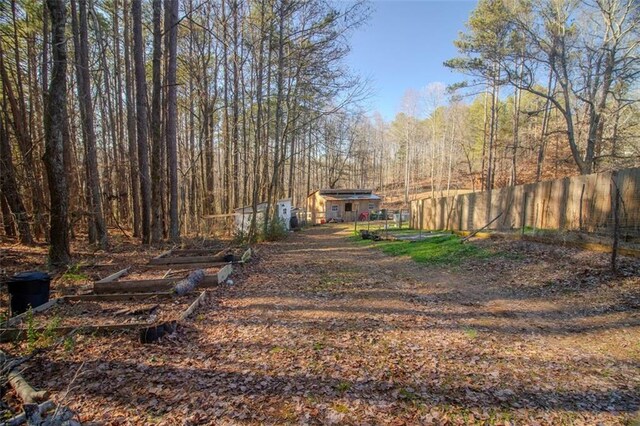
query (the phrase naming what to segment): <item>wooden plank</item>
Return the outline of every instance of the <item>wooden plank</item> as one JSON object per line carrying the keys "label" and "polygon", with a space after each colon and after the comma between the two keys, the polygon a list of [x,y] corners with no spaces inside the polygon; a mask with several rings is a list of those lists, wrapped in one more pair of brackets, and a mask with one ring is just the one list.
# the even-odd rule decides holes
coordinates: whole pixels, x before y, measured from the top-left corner
{"label": "wooden plank", "polygon": [[229,247],[221,246],[214,246],[214,247],[195,249],[176,249],[171,252],[174,257],[181,256],[186,256],[191,255],[195,256],[202,255],[212,255],[212,253],[216,253],[213,255],[221,255],[229,249]]}
{"label": "wooden plank", "polygon": [[127,274],[130,268],[131,267],[126,267],[128,268],[123,269],[104,278],[96,282],[99,283],[105,283],[114,281],[119,278]]}
{"label": "wooden plank", "polygon": [[[110,283],[94,284],[93,291],[97,294],[122,293],[138,293],[164,291],[171,291],[175,283],[183,278],[177,277],[175,278],[154,279],[144,280],[118,281]],[[199,287],[214,287],[219,283],[217,275],[205,275],[203,282],[199,284]]]}
{"label": "wooden plank", "polygon": [[203,269],[217,267],[221,267],[228,264],[233,262],[206,262],[202,263],[181,263],[159,264],[150,264],[144,265],[144,268],[151,269],[164,269],[171,268],[177,270],[186,270]]}
{"label": "wooden plank", "polygon": [[160,259],[168,256],[172,254],[173,252],[173,250],[171,249],[169,250],[164,252],[157,256],[151,259]]}
{"label": "wooden plank", "polygon": [[206,297],[206,291],[202,291],[201,293],[189,307],[181,314],[180,319],[184,321],[185,320],[195,312],[195,311],[201,303],[203,303]]}
{"label": "wooden plank", "polygon": [[[54,306],[59,302],[63,300],[63,298],[56,298],[50,300],[44,304],[30,310],[34,313],[46,311]],[[28,315],[28,311],[23,313],[22,313],[9,319],[4,323],[3,327],[12,327],[22,321]]]}
{"label": "wooden plank", "polygon": [[116,301],[139,300],[144,300],[152,298],[172,298],[176,295],[171,291],[165,291],[163,292],[128,293],[124,294],[98,294],[76,295],[65,296],[62,298],[66,301]]}
{"label": "wooden plank", "polygon": [[[92,325],[74,326],[64,326],[48,329],[45,327],[33,329],[37,333],[50,332],[57,335],[64,335],[71,332],[88,333],[94,333],[101,334],[116,331],[122,331],[135,330],[149,326],[149,323],[129,323],[125,324]],[[25,340],[29,331],[25,328],[0,328],[0,343]]]}
{"label": "wooden plank", "polygon": [[228,264],[219,271],[218,270],[217,277],[217,282],[218,284],[222,284],[228,277],[231,273],[232,273],[233,269],[232,265]]}
{"label": "wooden plank", "polygon": [[224,256],[186,256],[178,257],[170,256],[172,257],[160,258],[155,258],[150,260],[148,264],[151,265],[170,265],[193,264],[223,262],[224,264]]}
{"label": "wooden plank", "polygon": [[241,258],[241,262],[244,263],[246,263],[250,261],[252,255],[252,251],[251,248],[248,248],[243,254]]}

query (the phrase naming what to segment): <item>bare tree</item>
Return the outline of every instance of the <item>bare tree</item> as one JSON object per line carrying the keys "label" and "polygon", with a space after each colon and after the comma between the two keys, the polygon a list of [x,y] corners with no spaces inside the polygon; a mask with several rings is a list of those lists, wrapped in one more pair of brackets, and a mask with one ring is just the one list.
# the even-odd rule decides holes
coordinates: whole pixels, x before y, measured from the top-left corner
{"label": "bare tree", "polygon": [[72,0],[71,5],[75,52],[75,64],[77,79],[77,87],[82,127],[83,139],[85,150],[85,170],[87,178],[87,183],[86,187],[88,204],[90,211],[89,222],[89,242],[98,244],[102,249],[107,249],[108,239],[102,208],[102,197],[100,186],[96,145],[96,137],[94,127],[94,115],[91,94],[89,66],[88,30],[87,19],[87,0],[79,0],[79,7],[76,13],[76,2]]}
{"label": "bare tree", "polygon": [[66,7],[63,0],[46,0],[51,21],[52,62],[51,78],[44,121],[45,135],[45,164],[47,172],[50,196],[50,226],[49,239],[50,243],[49,258],[51,266],[65,266],[71,261],[69,239],[68,206],[68,196],[64,157],[65,144],[69,144],[65,137],[64,126],[67,119],[67,82],[66,77],[67,55],[65,31],[66,21]]}
{"label": "bare tree", "polygon": [[142,34],[142,14],[140,1],[132,1],[133,40],[134,44],[134,63],[136,86],[136,109],[138,162],[140,182],[142,239],[143,243],[148,244],[151,238],[151,230],[150,226],[151,212],[151,191],[149,171],[147,125],[146,82],[144,60],[144,46]]}
{"label": "bare tree", "polygon": [[176,88],[177,54],[178,16],[178,0],[165,0],[165,25],[167,29],[168,45],[167,53],[168,57],[167,78],[167,101],[166,124],[166,138],[167,154],[169,174],[169,183],[170,201],[169,214],[170,220],[169,233],[171,241],[177,241],[180,234],[178,212],[178,169],[177,146],[177,86]]}

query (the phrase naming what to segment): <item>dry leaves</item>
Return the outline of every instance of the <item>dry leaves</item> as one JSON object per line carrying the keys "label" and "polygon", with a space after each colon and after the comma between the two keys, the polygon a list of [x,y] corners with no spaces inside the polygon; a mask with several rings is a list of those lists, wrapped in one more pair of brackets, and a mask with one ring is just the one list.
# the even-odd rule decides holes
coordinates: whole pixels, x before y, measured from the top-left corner
{"label": "dry leaves", "polygon": [[67,401],[85,420],[114,424],[358,424],[453,424],[623,424],[640,405],[639,265],[637,261],[623,260],[623,275],[613,276],[606,271],[606,256],[523,242],[481,242],[493,250],[510,253],[467,264],[454,270],[426,268],[406,259],[388,257],[377,251],[352,245],[338,227],[322,227],[296,234],[287,241],[262,245],[256,262],[235,273],[236,285],[220,287],[174,339],[143,347],[125,333],[104,337],[83,336],[71,352],[60,348],[33,361],[25,374],[35,385],[59,393],[83,361],[83,371],[76,381],[78,389]]}

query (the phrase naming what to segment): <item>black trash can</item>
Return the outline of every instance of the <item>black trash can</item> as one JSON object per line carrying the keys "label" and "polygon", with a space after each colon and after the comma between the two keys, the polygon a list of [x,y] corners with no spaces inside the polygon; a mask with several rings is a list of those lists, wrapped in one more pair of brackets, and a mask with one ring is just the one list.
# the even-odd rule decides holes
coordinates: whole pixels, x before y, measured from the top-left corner
{"label": "black trash can", "polygon": [[47,273],[35,271],[16,273],[8,282],[8,290],[10,297],[11,315],[14,316],[27,311],[30,307],[35,308],[49,301],[50,291],[50,284],[51,278]]}
{"label": "black trash can", "polygon": [[295,216],[291,216],[290,220],[290,224],[289,224],[291,229],[297,229],[299,226],[299,222],[298,217],[294,215]]}

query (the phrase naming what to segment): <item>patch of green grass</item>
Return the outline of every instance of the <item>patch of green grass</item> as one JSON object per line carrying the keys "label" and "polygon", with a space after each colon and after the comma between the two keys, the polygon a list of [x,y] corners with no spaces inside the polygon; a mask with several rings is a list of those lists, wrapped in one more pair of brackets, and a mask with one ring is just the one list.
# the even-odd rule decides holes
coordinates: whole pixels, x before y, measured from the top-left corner
{"label": "patch of green grass", "polygon": [[69,282],[87,281],[89,278],[88,276],[80,271],[83,265],[80,263],[76,263],[69,266],[67,270],[62,276],[62,280]]}
{"label": "patch of green grass", "polygon": [[280,346],[275,346],[270,349],[270,353],[274,354],[283,352],[286,349]]}
{"label": "patch of green grass", "polygon": [[343,393],[347,391],[351,388],[351,385],[347,382],[341,382],[337,385],[336,386],[336,390],[341,393]]}
{"label": "patch of green grass", "polygon": [[371,245],[380,249],[385,253],[394,256],[410,256],[415,262],[433,265],[441,265],[456,266],[462,263],[464,260],[476,258],[488,258],[497,254],[469,243],[462,244],[459,236],[453,235],[444,235],[419,241],[388,241],[372,242],[368,240],[358,240],[358,244]]}
{"label": "patch of green grass", "polygon": [[315,342],[313,345],[313,350],[318,351],[323,350],[325,346],[322,342]]}
{"label": "patch of green grass", "polygon": [[57,337],[56,330],[61,324],[61,318],[58,316],[53,317],[50,321],[45,324],[44,328],[39,329],[36,319],[35,320],[33,311],[30,307],[27,312],[25,321],[27,330],[27,350],[30,352],[38,348],[45,348],[52,345]]}
{"label": "patch of green grass", "polygon": [[472,328],[465,328],[464,331],[465,335],[471,339],[473,339],[477,338],[478,334],[478,332],[476,329]]}
{"label": "patch of green grass", "polygon": [[68,336],[64,338],[63,347],[64,347],[64,351],[69,354],[73,352],[75,348],[75,340],[73,336]]}

